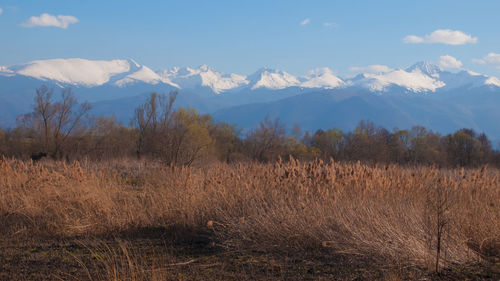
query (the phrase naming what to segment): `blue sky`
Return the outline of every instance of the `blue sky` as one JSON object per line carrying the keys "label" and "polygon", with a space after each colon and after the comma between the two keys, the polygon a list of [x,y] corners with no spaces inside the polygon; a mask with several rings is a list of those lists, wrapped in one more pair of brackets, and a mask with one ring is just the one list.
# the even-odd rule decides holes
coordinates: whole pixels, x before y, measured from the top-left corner
{"label": "blue sky", "polygon": [[[248,74],[262,67],[278,68],[297,75],[318,67],[329,67],[344,77],[353,73],[351,68],[377,64],[393,68],[406,67],[418,61],[439,62],[441,56],[448,55],[460,62],[463,68],[500,77],[500,1],[313,1],[274,0],[260,1],[231,0],[219,1],[180,1],[78,1],[74,0],[46,1],[0,0],[0,65],[11,65],[38,59],[64,58],[109,59],[131,58],[154,69],[176,66],[196,66],[207,64],[219,71]],[[47,13],[52,26],[41,19],[30,19]],[[448,30],[444,34],[432,33],[440,30]],[[419,38],[408,39],[409,34]]]}

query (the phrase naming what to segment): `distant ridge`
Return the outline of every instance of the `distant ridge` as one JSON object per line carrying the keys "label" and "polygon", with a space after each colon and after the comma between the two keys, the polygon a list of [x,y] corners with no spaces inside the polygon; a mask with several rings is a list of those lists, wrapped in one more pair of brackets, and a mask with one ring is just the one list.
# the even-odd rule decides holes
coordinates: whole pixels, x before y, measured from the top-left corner
{"label": "distant ridge", "polygon": [[405,69],[391,69],[387,67],[377,72],[363,72],[353,78],[341,78],[328,68],[318,68],[298,77],[282,70],[263,68],[249,75],[222,73],[206,65],[195,68],[185,67],[175,67],[156,71],[131,59],[105,60],[72,59],[39,60],[13,66],[0,66],[0,126],[15,126],[16,117],[29,111],[36,88],[45,85],[55,89],[71,87],[79,100],[89,100],[94,106],[93,115],[114,115],[120,120],[128,123],[136,106],[144,101],[151,92],[164,93],[180,91],[175,106],[192,107],[203,113],[210,113],[218,120],[234,123],[246,129],[254,127],[267,115],[278,118],[290,127],[297,124],[310,131],[331,126],[336,126],[348,130],[365,118],[387,128],[421,125],[444,133],[467,127],[486,133],[494,139],[500,140],[500,128],[497,124],[500,119],[500,79],[468,70],[453,72],[447,71],[430,62],[419,62]]}

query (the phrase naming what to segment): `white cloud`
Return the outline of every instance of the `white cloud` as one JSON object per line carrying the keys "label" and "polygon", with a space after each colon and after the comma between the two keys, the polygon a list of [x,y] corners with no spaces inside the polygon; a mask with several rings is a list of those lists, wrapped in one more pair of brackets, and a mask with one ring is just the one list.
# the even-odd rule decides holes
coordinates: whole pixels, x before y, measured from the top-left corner
{"label": "white cloud", "polygon": [[350,71],[354,72],[373,73],[387,73],[392,71],[393,69],[385,65],[367,65],[369,66],[353,67],[349,67]]}
{"label": "white cloud", "polygon": [[494,53],[490,53],[481,59],[475,59],[472,61],[476,63],[487,64],[492,65],[498,69],[500,69],[500,54]]}
{"label": "white cloud", "polygon": [[454,57],[453,57],[449,55],[445,55],[440,57],[438,63],[440,67],[445,68],[461,68],[462,66],[462,62]]}
{"label": "white cloud", "polygon": [[439,43],[453,45],[461,45],[469,43],[477,43],[477,37],[473,37],[470,35],[458,30],[440,29],[434,31],[430,34],[428,34],[423,37],[412,35],[407,36],[403,38],[403,42],[408,43]]}
{"label": "white cloud", "polygon": [[3,12],[3,9],[1,7],[0,10],[0,16]]}
{"label": "white cloud", "polygon": [[66,15],[58,15],[56,16],[45,13],[38,17],[32,16],[26,21],[21,24],[21,26],[26,27],[33,27],[40,26],[45,27],[52,26],[61,28],[65,29],[71,24],[77,23],[78,21],[77,17]]}
{"label": "white cloud", "polygon": [[300,25],[304,26],[305,25],[310,24],[310,20],[311,19],[307,18],[300,22]]}
{"label": "white cloud", "polygon": [[410,35],[408,36],[407,36],[402,40],[406,43],[423,43],[424,41],[424,39],[420,37],[414,35]]}
{"label": "white cloud", "polygon": [[338,27],[338,24],[334,22],[324,22],[323,25],[325,27],[335,28]]}

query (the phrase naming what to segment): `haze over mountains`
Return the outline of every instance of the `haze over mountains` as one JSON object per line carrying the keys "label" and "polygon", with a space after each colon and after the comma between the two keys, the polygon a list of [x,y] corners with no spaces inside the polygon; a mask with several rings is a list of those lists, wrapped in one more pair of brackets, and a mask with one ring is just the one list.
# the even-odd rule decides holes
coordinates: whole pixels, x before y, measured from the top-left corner
{"label": "haze over mountains", "polygon": [[167,93],[175,89],[180,92],[176,105],[193,107],[203,113],[210,113],[215,119],[237,124],[246,129],[254,127],[267,115],[273,118],[278,118],[290,128],[296,124],[309,131],[336,127],[346,130],[352,130],[360,120],[370,120],[388,129],[396,127],[403,128],[419,125],[444,133],[467,127],[487,134],[494,140],[500,140],[500,126],[496,125],[500,117],[500,82],[498,78],[463,70],[456,72],[446,71],[431,63],[421,62],[405,69],[380,68],[349,78],[338,77],[331,69],[323,68],[313,70],[302,76],[295,76],[284,71],[263,68],[250,75],[230,74],[221,73],[205,65],[198,68],[177,67],[155,71],[132,60],[95,61],[75,58],[33,61],[25,64],[10,66],[0,66],[0,120],[4,126],[13,126],[17,116],[30,111],[35,89],[43,85],[54,88],[57,95],[59,88],[71,87],[80,101],[86,100],[94,104],[92,113],[98,115],[114,115],[120,120],[128,122],[136,106],[144,101],[151,92]]}

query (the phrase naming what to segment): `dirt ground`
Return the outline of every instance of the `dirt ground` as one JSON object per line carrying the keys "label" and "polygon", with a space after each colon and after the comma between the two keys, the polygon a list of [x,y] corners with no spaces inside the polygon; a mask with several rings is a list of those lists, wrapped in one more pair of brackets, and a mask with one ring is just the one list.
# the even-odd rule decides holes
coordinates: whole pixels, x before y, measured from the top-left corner
{"label": "dirt ground", "polygon": [[315,253],[271,254],[230,250],[221,247],[211,239],[209,233],[198,233],[193,230],[170,230],[158,228],[154,229],[138,229],[122,233],[98,237],[80,237],[66,238],[18,236],[0,238],[0,280],[163,280],[500,280],[500,264],[495,264],[448,269],[443,271],[438,275],[423,269],[402,266],[397,268],[374,264],[368,259],[345,254]]}

